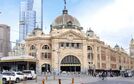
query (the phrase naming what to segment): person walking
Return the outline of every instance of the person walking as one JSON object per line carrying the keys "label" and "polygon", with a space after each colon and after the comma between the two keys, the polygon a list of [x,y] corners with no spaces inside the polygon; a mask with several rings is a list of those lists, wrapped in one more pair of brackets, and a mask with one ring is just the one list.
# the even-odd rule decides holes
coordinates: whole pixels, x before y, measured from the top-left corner
{"label": "person walking", "polygon": [[104,70],[102,73],[102,79],[103,81],[106,76],[106,72]]}

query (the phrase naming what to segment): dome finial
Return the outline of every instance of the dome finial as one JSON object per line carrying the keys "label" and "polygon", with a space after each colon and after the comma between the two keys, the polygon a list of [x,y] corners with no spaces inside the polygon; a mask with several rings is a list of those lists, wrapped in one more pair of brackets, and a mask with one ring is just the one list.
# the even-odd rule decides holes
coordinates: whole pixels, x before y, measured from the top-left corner
{"label": "dome finial", "polygon": [[68,10],[66,8],[66,0],[64,0],[64,7],[63,14],[67,14],[68,12]]}
{"label": "dome finial", "polygon": [[66,0],[64,0],[64,10],[66,10]]}

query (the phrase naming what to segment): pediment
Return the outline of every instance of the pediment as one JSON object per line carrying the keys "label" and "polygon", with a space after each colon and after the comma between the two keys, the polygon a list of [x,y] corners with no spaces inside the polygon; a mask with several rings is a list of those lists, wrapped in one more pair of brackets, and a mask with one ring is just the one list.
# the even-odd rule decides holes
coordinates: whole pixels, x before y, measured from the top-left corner
{"label": "pediment", "polygon": [[69,30],[69,31],[64,32],[56,36],[53,36],[53,38],[62,39],[75,40],[82,40],[87,38],[80,32],[77,32]]}

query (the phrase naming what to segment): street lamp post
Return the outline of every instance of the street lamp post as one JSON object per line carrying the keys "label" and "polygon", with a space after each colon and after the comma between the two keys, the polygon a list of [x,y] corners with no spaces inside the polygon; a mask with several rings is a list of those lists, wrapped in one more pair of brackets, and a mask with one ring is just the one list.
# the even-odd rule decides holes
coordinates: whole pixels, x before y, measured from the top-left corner
{"label": "street lamp post", "polygon": [[38,51],[39,50],[35,49],[36,55],[35,53],[36,63],[36,74],[40,75],[38,74],[40,74],[39,71],[40,67],[39,66],[39,61],[37,57],[38,55]]}
{"label": "street lamp post", "polygon": [[93,66],[93,74],[95,77],[95,63]]}
{"label": "street lamp post", "polygon": [[57,52],[58,56],[58,75],[60,75],[60,53],[59,48]]}

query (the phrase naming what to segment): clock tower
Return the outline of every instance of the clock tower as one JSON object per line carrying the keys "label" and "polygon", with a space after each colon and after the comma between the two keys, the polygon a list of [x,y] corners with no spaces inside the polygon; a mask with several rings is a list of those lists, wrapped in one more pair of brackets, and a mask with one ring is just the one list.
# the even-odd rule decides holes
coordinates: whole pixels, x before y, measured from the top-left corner
{"label": "clock tower", "polygon": [[134,58],[134,39],[132,38],[130,42],[130,56],[133,56]]}

